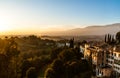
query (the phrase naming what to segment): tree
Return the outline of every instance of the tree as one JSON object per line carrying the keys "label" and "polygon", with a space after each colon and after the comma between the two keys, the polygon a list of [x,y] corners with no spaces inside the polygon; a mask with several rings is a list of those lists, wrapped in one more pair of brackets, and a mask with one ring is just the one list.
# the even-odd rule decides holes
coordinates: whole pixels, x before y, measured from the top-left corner
{"label": "tree", "polygon": [[114,38],[114,35],[112,36],[111,45],[115,45],[116,42]]}
{"label": "tree", "polygon": [[63,50],[59,55],[59,58],[64,62],[70,61],[71,60],[76,59],[77,55],[76,57],[75,50],[73,49],[67,49]]}
{"label": "tree", "polygon": [[27,78],[37,78],[37,73],[35,68],[34,67],[30,67],[27,71],[26,74]]}
{"label": "tree", "polygon": [[109,43],[111,43],[112,38],[111,34],[109,38]]}
{"label": "tree", "polygon": [[72,61],[71,61],[67,64],[69,65],[65,65],[67,66],[66,71],[66,76],[67,74],[66,78],[85,78],[89,78],[87,77],[86,76],[85,72],[86,73],[88,73],[90,78],[92,74],[91,71],[92,73],[91,66],[88,62],[87,60],[74,60]]}
{"label": "tree", "polygon": [[[81,59],[81,58],[83,55],[79,52],[78,48],[74,49],[75,48],[66,48],[68,49],[64,48],[66,49],[63,48],[59,53],[58,55],[57,53],[58,58],[57,56],[50,65],[49,69],[48,67],[47,70],[46,70],[44,75],[45,77],[46,78],[86,78],[89,76],[90,77],[92,73],[91,74],[92,70],[90,69],[92,69],[91,65],[92,67],[91,63],[90,63],[86,60]],[[87,74],[88,76],[86,76]]]}
{"label": "tree", "polygon": [[51,60],[53,60],[57,58],[59,54],[62,50],[62,48],[57,48],[53,49],[50,55],[51,56]]}
{"label": "tree", "polygon": [[120,43],[120,30],[118,33],[117,31],[116,37],[117,43]]}
{"label": "tree", "polygon": [[[6,45],[4,49],[4,54],[6,55],[8,64],[8,68],[5,68],[8,70],[8,74],[7,74],[9,78],[16,78],[17,76],[17,67],[18,69],[17,64],[17,59],[20,52],[18,49],[18,46],[16,42],[15,43],[15,38],[13,37],[10,38],[5,40],[6,41]],[[12,73],[12,74],[11,75],[11,73]]]}
{"label": "tree", "polygon": [[83,39],[82,44],[86,44],[87,42],[88,41],[84,40]]}
{"label": "tree", "polygon": [[55,72],[54,71],[52,68],[47,68],[44,75],[44,78],[55,78],[54,75]]}
{"label": "tree", "polygon": [[51,65],[51,66],[54,70],[55,71],[59,74],[56,75],[58,75],[64,71],[63,69],[62,71],[63,67],[63,62],[59,59],[55,59]]}
{"label": "tree", "polygon": [[105,35],[105,44],[107,41],[107,35]]}
{"label": "tree", "polygon": [[32,67],[31,63],[27,60],[24,60],[24,61],[21,66],[21,78],[24,78],[26,74],[26,71],[31,67]]}
{"label": "tree", "polygon": [[66,65],[67,67],[66,71],[67,70],[66,72],[67,78],[74,78],[74,76],[80,73],[80,71],[79,67],[80,69],[79,65],[80,67],[79,62],[78,60],[73,60],[75,61],[70,61],[68,65]]}
{"label": "tree", "polygon": [[45,78],[64,78],[64,73],[65,67],[64,69],[63,62],[59,59],[55,59],[51,65],[51,67],[46,70],[45,73]]}
{"label": "tree", "polygon": [[111,42],[111,36],[112,35],[108,34],[107,39],[107,43],[110,44]]}
{"label": "tree", "polygon": [[19,55],[20,51],[19,52],[18,47],[17,43],[16,43],[14,38],[12,37],[8,40],[8,44],[7,42],[5,49],[6,54],[10,60],[12,57],[15,57]]}
{"label": "tree", "polygon": [[7,70],[6,70],[8,67],[8,63],[6,55],[2,54],[0,54],[0,77],[3,78],[7,78],[7,74],[6,76]]}
{"label": "tree", "polygon": [[74,38],[69,41],[70,45],[70,48],[74,48]]}
{"label": "tree", "polygon": [[113,36],[110,34],[106,35],[105,36],[105,42],[109,44],[110,45],[114,45],[116,42],[114,38],[114,34]]}

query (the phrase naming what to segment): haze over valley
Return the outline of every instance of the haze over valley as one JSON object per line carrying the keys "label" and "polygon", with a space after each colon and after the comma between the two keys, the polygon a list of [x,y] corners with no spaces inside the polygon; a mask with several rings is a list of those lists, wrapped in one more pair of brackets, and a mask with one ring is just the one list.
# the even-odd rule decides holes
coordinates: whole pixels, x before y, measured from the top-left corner
{"label": "haze over valley", "polygon": [[62,31],[60,32],[61,31],[56,32],[58,31],[54,32],[55,31],[51,32],[43,33],[43,35],[56,36],[94,36],[92,35],[100,36],[104,35],[110,33],[108,34],[113,34],[113,35],[117,33],[119,30],[120,32],[120,23],[116,23],[112,24],[104,25],[100,26],[98,25],[92,26],[88,26],[84,28],[77,28],[69,30]]}

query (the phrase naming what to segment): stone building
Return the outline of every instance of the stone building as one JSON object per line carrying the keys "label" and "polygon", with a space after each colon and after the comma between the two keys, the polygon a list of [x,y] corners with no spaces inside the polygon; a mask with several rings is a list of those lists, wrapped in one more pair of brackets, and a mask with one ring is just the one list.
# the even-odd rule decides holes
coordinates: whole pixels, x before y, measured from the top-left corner
{"label": "stone building", "polygon": [[110,55],[109,49],[110,47],[106,45],[94,46],[93,45],[91,46],[90,44],[86,44],[85,47],[84,58],[86,59],[91,58],[92,59],[92,63],[94,67],[94,69],[93,69],[95,72],[97,77],[109,77],[113,69],[111,65],[110,67],[108,64],[108,59],[111,59],[107,57]]}

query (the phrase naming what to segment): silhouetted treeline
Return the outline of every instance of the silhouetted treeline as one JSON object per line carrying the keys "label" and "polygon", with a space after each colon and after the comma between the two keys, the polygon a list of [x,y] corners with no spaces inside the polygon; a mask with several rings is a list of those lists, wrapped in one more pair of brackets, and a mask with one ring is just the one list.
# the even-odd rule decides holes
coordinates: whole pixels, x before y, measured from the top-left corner
{"label": "silhouetted treeline", "polygon": [[105,35],[105,43],[108,43],[110,45],[120,44],[120,32],[117,32],[115,36],[110,34]]}

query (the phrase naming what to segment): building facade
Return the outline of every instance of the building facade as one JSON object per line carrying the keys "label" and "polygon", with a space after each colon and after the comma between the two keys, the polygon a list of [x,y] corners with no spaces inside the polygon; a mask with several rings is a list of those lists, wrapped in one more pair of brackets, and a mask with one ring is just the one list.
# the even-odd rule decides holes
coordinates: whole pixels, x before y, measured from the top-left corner
{"label": "building facade", "polygon": [[91,57],[92,59],[92,63],[94,67],[93,71],[95,71],[96,76],[99,77],[110,77],[111,74],[113,70],[114,61],[113,54],[113,50],[109,48],[112,48],[110,47],[105,45],[99,46],[90,46],[89,44],[85,44],[85,47],[84,58],[87,59]]}

